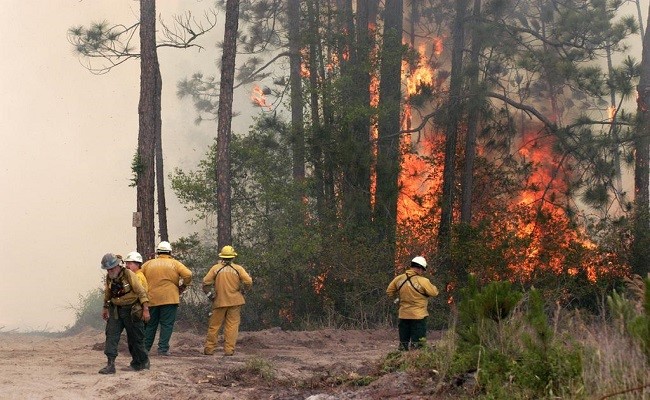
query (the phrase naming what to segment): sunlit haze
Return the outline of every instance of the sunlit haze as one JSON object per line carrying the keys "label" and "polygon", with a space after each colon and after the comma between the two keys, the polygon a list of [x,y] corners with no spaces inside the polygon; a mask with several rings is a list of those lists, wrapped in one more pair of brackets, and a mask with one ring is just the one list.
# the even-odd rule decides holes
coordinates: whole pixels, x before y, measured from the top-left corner
{"label": "sunlit haze", "polygon": [[[3,192],[0,214],[0,245],[3,267],[0,289],[0,330],[60,330],[74,323],[74,307],[78,304],[80,296],[101,285],[100,259],[105,252],[127,253],[135,249],[135,229],[131,226],[136,204],[136,190],[130,187],[131,161],[137,146],[140,61],[132,60],[103,75],[93,75],[81,65],[65,35],[69,28],[103,20],[130,25],[138,20],[140,2],[131,0],[89,1],[64,0],[36,1],[4,0],[0,21],[1,42],[0,85],[3,94],[0,100],[0,182]],[[191,168],[204,156],[208,146],[216,135],[216,123],[193,124],[196,114],[190,101],[176,98],[176,83],[197,71],[215,75],[220,54],[215,43],[223,39],[223,13],[219,13],[216,28],[199,41],[205,50],[160,49],[159,55],[163,85],[162,112],[166,175],[176,167]],[[201,228],[185,222],[190,218],[167,186],[169,229],[171,241]],[[157,13],[170,24],[174,15],[190,9],[199,20],[214,2],[193,0],[157,2]],[[252,108],[249,100],[250,90],[248,86],[235,94],[234,110],[243,114],[233,120],[233,130],[244,131],[251,123]]]}

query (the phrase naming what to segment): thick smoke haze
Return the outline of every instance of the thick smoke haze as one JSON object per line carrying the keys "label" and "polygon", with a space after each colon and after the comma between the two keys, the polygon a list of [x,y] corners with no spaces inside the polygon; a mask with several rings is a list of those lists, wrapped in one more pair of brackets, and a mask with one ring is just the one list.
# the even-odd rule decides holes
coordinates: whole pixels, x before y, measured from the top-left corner
{"label": "thick smoke haze", "polygon": [[[81,65],[65,35],[70,27],[102,21],[130,25],[139,19],[139,2],[130,0],[90,1],[65,0],[37,1],[5,0],[0,15],[0,86],[2,93],[0,100],[0,182],[3,192],[0,207],[0,251],[3,266],[0,288],[0,330],[61,330],[74,323],[74,309],[81,296],[100,286],[103,274],[99,267],[101,256],[107,252],[126,253],[135,249],[135,230],[131,225],[136,203],[136,190],[130,187],[131,161],[137,146],[140,61],[132,60],[103,75],[93,75]],[[220,54],[215,43],[222,40],[224,14],[219,13],[216,28],[199,41],[205,50],[160,49],[159,54],[163,83],[163,140],[166,175],[176,167],[193,168],[216,135],[216,123],[193,124],[196,114],[190,101],[176,98],[176,83],[198,71],[215,75]],[[157,2],[157,13],[170,25],[174,15],[189,9],[198,20],[213,5],[213,1],[168,0]],[[167,187],[170,240],[203,228],[186,223],[190,217]],[[245,88],[236,94],[234,109],[243,114],[233,120],[233,130],[242,131],[250,125],[252,110]]]}

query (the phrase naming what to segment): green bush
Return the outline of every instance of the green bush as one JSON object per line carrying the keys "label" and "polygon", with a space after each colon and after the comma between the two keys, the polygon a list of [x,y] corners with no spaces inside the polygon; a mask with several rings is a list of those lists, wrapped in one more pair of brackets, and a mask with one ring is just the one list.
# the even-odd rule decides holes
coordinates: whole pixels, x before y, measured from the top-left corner
{"label": "green bush", "polygon": [[91,290],[84,294],[79,295],[77,304],[69,306],[75,313],[75,320],[74,324],[66,329],[66,333],[76,333],[87,327],[99,329],[103,329],[105,323],[102,318],[101,315],[103,305],[104,293],[102,288],[97,288]]}

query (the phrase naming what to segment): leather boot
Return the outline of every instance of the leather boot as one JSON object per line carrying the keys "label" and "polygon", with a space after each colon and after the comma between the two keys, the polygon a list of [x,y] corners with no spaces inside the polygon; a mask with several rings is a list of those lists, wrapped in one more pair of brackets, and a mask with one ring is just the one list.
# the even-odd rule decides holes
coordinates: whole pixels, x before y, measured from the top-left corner
{"label": "leather boot", "polygon": [[108,361],[106,366],[100,370],[99,369],[99,374],[113,374],[116,372],[115,365],[115,359],[113,358],[108,358]]}

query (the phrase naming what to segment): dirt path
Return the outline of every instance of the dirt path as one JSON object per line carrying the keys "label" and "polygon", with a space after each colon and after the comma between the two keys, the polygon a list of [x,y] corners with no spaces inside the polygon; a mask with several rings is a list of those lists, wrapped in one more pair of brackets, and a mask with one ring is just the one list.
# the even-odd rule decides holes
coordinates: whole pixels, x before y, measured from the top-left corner
{"label": "dirt path", "polygon": [[202,356],[203,336],[175,331],[171,343],[172,356],[162,357],[152,352],[150,370],[135,373],[128,368],[130,357],[126,348],[126,337],[121,340],[116,375],[103,376],[96,372],[106,363],[103,351],[104,332],[89,329],[74,336],[60,337],[32,334],[0,333],[0,392],[3,399],[228,399],[306,399],[315,400],[385,398],[417,399],[426,398],[415,393],[404,374],[393,374],[379,379],[368,386],[355,387],[348,383],[362,380],[377,369],[378,362],[396,347],[396,330],[327,330],[290,332],[270,328],[260,332],[241,332],[236,353],[233,357],[223,357],[219,352],[212,356]]}

